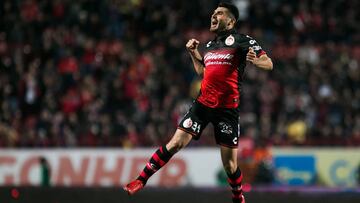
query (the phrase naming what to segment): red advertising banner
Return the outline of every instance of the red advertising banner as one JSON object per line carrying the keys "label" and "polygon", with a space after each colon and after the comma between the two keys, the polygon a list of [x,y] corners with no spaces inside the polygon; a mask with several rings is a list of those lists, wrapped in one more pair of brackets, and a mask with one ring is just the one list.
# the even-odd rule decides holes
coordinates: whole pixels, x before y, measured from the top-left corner
{"label": "red advertising banner", "polygon": [[[87,149],[83,150],[0,150],[0,185],[39,185],[41,177],[40,157],[44,157],[48,161],[51,174],[51,184],[58,186],[120,186],[135,178],[143,168],[154,150],[145,149],[135,150],[120,150]],[[188,150],[178,154],[149,181],[149,185],[166,186],[175,186],[192,185],[207,186],[216,185],[215,175],[221,167],[220,156],[218,150],[214,149],[204,149],[202,150]]]}

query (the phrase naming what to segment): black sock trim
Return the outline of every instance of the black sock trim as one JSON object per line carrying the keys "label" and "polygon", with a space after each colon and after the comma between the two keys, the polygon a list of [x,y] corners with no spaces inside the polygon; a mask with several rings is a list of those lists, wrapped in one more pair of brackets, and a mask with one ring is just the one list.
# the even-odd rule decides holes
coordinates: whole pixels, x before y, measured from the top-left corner
{"label": "black sock trim", "polygon": [[241,176],[241,171],[239,167],[237,167],[236,171],[232,174],[227,173],[227,175],[231,180],[235,180]]}
{"label": "black sock trim", "polygon": [[161,146],[163,154],[162,152],[161,154],[160,148],[157,152],[158,156],[165,162],[168,162],[171,158],[173,155],[172,153],[167,150],[166,145],[162,145],[164,146]]}
{"label": "black sock trim", "polygon": [[[172,153],[171,153],[167,150],[165,145],[163,145],[155,152],[159,159],[166,163],[170,160],[173,155]],[[154,164],[156,167],[155,171],[151,170],[145,166],[143,170],[144,173],[147,174],[148,178],[150,178],[155,172],[161,168],[160,163],[157,162],[152,156],[149,161],[149,163]],[[145,184],[146,184],[147,180],[147,178],[145,178],[140,175],[137,179],[141,181]]]}
{"label": "black sock trim", "polygon": [[242,190],[236,191],[232,190],[232,193],[235,195],[241,195],[242,194]]}
{"label": "black sock trim", "polygon": [[[169,161],[172,156],[171,153],[166,150],[166,151],[164,150],[165,148],[160,147],[157,151],[155,152],[158,157],[163,161],[165,162],[165,163]],[[161,149],[160,148],[162,148],[162,152],[161,153]]]}
{"label": "black sock trim", "polygon": [[146,167],[145,167],[143,171],[149,176],[153,175],[155,173],[149,169]]}
{"label": "black sock trim", "polygon": [[152,157],[149,162],[152,164],[154,164],[156,167],[155,171],[156,170],[157,170],[161,168],[161,167],[157,161],[155,161]]}
{"label": "black sock trim", "polygon": [[143,182],[144,186],[147,182],[147,180],[141,176],[138,176],[137,180],[141,180],[139,181]]}
{"label": "black sock trim", "polygon": [[174,156],[173,155],[170,151],[167,150],[166,145],[163,145],[162,147],[161,145],[164,155],[172,157],[170,156]]}

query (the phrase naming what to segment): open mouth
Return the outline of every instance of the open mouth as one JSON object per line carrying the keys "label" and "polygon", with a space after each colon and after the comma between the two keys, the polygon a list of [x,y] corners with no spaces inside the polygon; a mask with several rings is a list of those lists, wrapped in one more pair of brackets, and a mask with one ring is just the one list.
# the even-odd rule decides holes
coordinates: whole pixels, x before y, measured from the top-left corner
{"label": "open mouth", "polygon": [[211,21],[211,26],[216,26],[218,23],[218,21],[214,20]]}

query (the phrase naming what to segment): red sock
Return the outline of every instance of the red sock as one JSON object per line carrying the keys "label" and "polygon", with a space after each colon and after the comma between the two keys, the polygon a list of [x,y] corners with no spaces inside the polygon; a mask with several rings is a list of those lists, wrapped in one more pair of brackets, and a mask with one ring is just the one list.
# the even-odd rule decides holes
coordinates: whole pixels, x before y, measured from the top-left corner
{"label": "red sock", "polygon": [[237,170],[232,174],[227,174],[228,176],[228,182],[230,185],[232,189],[233,196],[232,197],[234,203],[241,203],[242,201],[242,181],[243,177],[241,172],[239,168],[237,168]]}
{"label": "red sock", "polygon": [[142,171],[137,179],[142,181],[145,185],[147,181],[155,172],[156,172],[168,162],[173,155],[166,149],[165,145],[161,147],[152,155],[152,157],[151,158]]}

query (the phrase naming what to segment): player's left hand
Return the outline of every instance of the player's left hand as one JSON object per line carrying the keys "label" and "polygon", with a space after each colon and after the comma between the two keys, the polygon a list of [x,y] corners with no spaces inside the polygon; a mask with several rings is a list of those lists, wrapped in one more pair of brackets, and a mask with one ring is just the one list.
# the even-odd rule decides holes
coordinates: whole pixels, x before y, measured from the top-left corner
{"label": "player's left hand", "polygon": [[252,47],[250,47],[248,52],[246,56],[246,61],[247,61],[253,64],[256,64],[257,57],[255,52]]}

